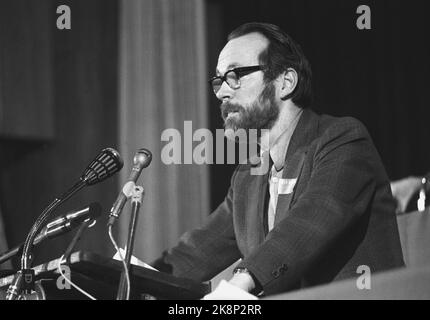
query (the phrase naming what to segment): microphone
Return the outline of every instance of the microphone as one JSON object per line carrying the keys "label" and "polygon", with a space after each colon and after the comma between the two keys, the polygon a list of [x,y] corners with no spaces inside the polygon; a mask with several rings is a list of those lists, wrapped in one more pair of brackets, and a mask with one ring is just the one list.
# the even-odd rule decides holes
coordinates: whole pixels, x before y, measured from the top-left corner
{"label": "microphone", "polygon": [[94,202],[87,206],[79,210],[73,211],[61,216],[47,224],[38,235],[34,241],[34,245],[46,239],[51,239],[57,236],[72,230],[86,220],[90,219],[94,220],[101,215],[101,207],[99,203]]}
{"label": "microphone", "polygon": [[150,165],[152,159],[152,155],[150,151],[144,148],[140,148],[136,153],[133,159],[133,166],[130,174],[128,179],[112,207],[109,215],[108,226],[112,226],[118,218],[122,211],[125,204],[127,200],[131,195],[137,181],[140,175],[142,170]]}
{"label": "microphone", "polygon": [[102,150],[86,168],[76,183],[67,191],[59,197],[54,200],[42,213],[37,219],[29,233],[24,244],[23,254],[21,261],[22,269],[26,269],[28,266],[28,254],[39,231],[50,215],[57,207],[85,186],[89,186],[103,181],[121,170],[123,166],[123,161],[117,151],[112,148],[106,148]]}
{"label": "microphone", "polygon": [[[6,296],[6,300],[13,300],[17,298],[23,288],[26,292],[34,287],[34,270],[30,269],[31,265],[31,251],[35,238],[43,225],[55,209],[78,191],[84,187],[98,183],[108,178],[120,170],[123,166],[123,162],[118,152],[111,148],[104,148],[87,167],[77,183],[67,191],[48,205],[39,216],[28,234],[23,247],[23,251],[21,259],[21,269],[16,274],[13,281],[10,285]],[[25,278],[25,282],[21,279]]]}
{"label": "microphone", "polygon": [[[73,211],[61,216],[47,224],[37,236],[33,242],[33,246],[38,244],[46,239],[51,239],[70,231],[79,225],[84,221],[88,219],[94,220],[101,215],[101,206],[97,203],[93,203],[79,210]],[[0,264],[10,259],[16,255],[22,253],[23,245],[22,244],[0,255]]]}
{"label": "microphone", "polygon": [[86,185],[93,185],[102,181],[106,179],[122,169],[123,165],[123,161],[118,153],[115,149],[111,148],[104,148],[99,154],[87,167],[81,177],[80,180],[85,182]]}

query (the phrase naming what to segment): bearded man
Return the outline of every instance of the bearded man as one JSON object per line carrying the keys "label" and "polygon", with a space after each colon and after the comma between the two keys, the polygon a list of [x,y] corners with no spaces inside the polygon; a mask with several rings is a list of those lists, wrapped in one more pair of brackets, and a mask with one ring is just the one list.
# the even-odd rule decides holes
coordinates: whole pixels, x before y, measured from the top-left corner
{"label": "bearded man", "polygon": [[[228,283],[232,288],[252,293],[269,295],[357,276],[357,267],[367,265],[372,273],[404,266],[395,213],[395,204],[392,197],[388,177],[366,128],[356,119],[318,115],[310,110],[312,99],[311,68],[299,45],[277,26],[263,23],[249,23],[239,27],[230,34],[227,43],[220,53],[215,77],[209,81],[221,105],[221,110],[227,132],[255,129],[263,133],[259,136],[261,152],[269,157],[270,168],[264,174],[254,175],[251,171],[254,164],[240,164],[231,177],[231,185],[223,202],[209,217],[202,227],[184,234],[177,245],[164,253],[153,265],[159,270],[200,281],[207,281],[237,260],[242,259]],[[224,290],[216,289],[210,296],[222,300]]]}

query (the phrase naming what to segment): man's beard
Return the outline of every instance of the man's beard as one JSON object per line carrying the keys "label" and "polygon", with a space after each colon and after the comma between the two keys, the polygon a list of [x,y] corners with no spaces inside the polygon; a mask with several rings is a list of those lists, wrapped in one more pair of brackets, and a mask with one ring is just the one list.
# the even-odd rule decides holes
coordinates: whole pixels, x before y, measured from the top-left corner
{"label": "man's beard", "polygon": [[[273,83],[269,83],[265,87],[257,99],[250,106],[246,107],[239,104],[235,104],[227,102],[221,103],[221,114],[224,121],[224,125],[225,129],[231,129],[235,131],[239,129],[243,129],[247,131],[251,129],[271,129],[278,118],[279,114],[279,107],[275,100],[275,87]],[[228,117],[230,112],[236,112],[239,114]]]}

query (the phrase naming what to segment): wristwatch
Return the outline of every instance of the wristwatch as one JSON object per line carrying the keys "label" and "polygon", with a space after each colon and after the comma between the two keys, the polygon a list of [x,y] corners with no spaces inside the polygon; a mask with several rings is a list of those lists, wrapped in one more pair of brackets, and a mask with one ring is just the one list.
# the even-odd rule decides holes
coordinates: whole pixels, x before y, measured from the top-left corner
{"label": "wristwatch", "polygon": [[257,295],[261,294],[263,289],[261,285],[257,279],[255,277],[246,267],[236,267],[233,271],[233,275],[234,275],[242,273],[246,273],[250,275],[254,282],[254,284],[255,288],[253,289],[251,293],[255,295]]}
{"label": "wristwatch", "polygon": [[237,267],[233,270],[233,274],[246,273],[250,274],[251,276],[251,273],[247,268],[243,267]]}

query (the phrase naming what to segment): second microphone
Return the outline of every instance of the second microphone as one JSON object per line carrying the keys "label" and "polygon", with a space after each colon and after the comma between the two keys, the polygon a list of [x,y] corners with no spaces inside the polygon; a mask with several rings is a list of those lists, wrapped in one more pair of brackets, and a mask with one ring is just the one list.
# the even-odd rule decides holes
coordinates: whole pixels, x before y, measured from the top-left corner
{"label": "second microphone", "polygon": [[133,159],[133,166],[127,181],[124,185],[112,207],[109,216],[108,225],[113,225],[119,217],[128,198],[130,197],[134,187],[143,169],[149,166],[152,159],[152,155],[150,151],[144,148],[140,148],[136,153]]}

